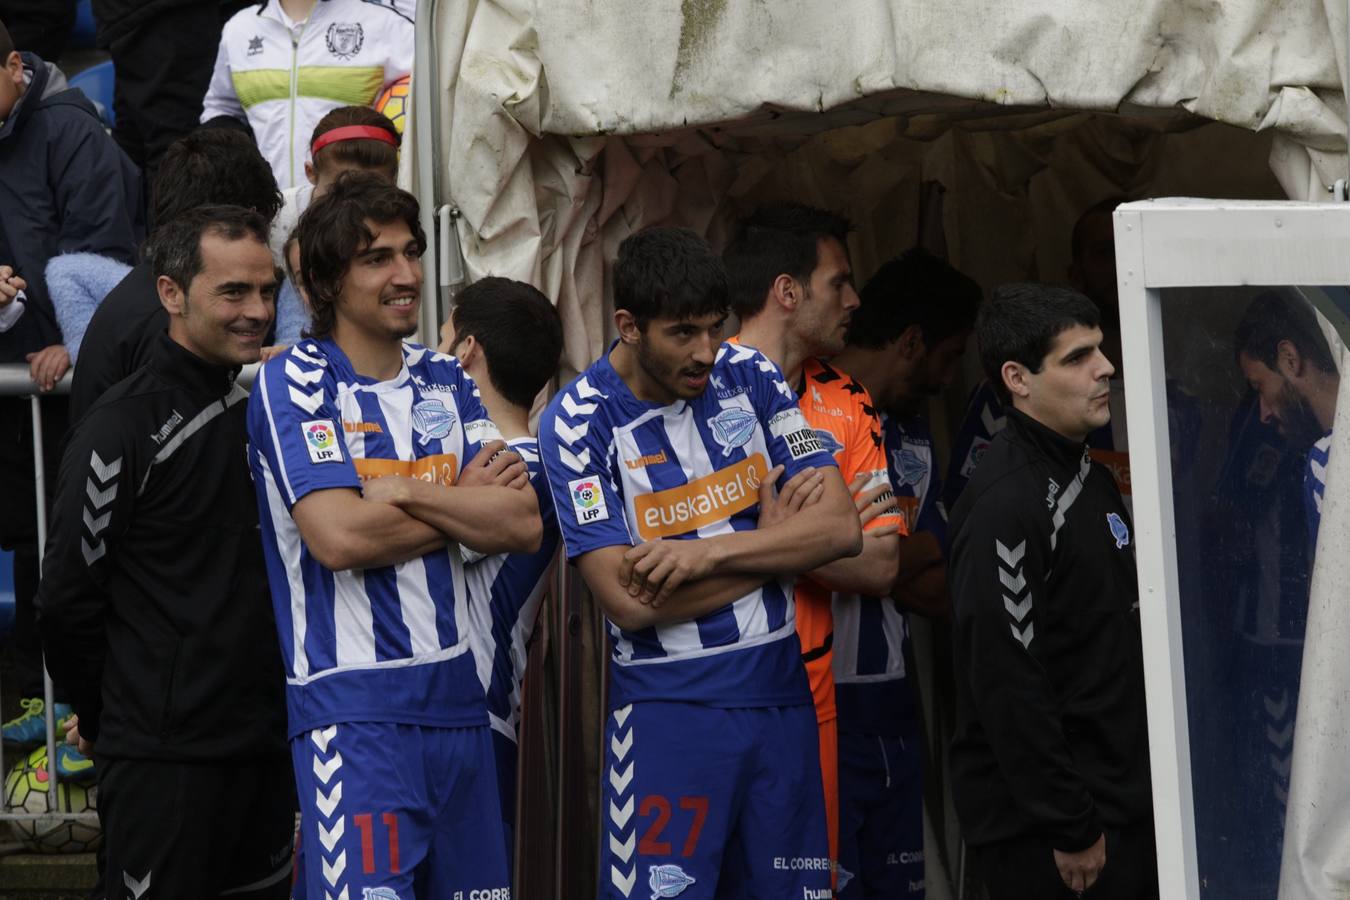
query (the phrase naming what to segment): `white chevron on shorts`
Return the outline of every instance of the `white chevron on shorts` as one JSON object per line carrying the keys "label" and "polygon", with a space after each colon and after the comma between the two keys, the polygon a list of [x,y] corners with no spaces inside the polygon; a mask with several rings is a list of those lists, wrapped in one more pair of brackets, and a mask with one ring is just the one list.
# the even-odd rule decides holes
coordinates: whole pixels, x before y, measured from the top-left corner
{"label": "white chevron on shorts", "polygon": [[324,894],[325,900],[348,900],[348,887],[342,883],[346,865],[346,852],[340,845],[345,832],[345,815],[340,808],[342,793],[341,771],[343,763],[341,753],[332,745],[338,734],[338,725],[331,725],[326,728],[310,730],[309,736],[313,749],[312,772],[323,785],[330,785],[326,795],[321,787],[315,787],[314,807],[318,814],[317,826],[319,847],[315,848],[319,853],[323,877],[327,884]]}
{"label": "white chevron on shorts", "polygon": [[612,884],[626,897],[630,895],[636,880],[636,868],[634,856],[635,829],[630,828],[635,799],[631,791],[636,761],[630,758],[634,737],[634,730],[626,724],[632,709],[630,704],[614,711],[615,730],[611,737],[610,748],[612,759],[608,774],[609,782],[614,795],[609,804],[610,827],[608,839],[611,855],[610,876]]}

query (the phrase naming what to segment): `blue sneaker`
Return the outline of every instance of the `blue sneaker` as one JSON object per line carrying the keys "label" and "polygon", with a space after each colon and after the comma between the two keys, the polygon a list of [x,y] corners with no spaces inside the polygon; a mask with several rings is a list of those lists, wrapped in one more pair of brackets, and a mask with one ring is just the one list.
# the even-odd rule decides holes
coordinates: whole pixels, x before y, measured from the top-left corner
{"label": "blue sneaker", "polygon": [[64,781],[85,781],[92,780],[95,775],[94,764],[92,760],[80,753],[76,747],[66,743],[57,743],[57,772],[58,778]]}
{"label": "blue sneaker", "polygon": [[[35,697],[19,700],[24,713],[0,726],[0,738],[5,745],[20,746],[31,746],[44,743],[46,738],[44,710],[45,704],[43,699]],[[64,741],[66,722],[74,712],[68,704],[55,702],[54,709],[56,720],[56,735],[58,742]]]}

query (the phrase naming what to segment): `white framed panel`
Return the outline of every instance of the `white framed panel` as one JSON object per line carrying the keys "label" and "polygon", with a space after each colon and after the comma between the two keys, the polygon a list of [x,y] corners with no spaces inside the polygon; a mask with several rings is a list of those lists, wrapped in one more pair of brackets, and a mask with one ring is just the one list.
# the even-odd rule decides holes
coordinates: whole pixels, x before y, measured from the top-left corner
{"label": "white framed panel", "polygon": [[[1188,711],[1177,527],[1172,470],[1173,436],[1169,434],[1167,379],[1164,364],[1164,302],[1185,302],[1171,288],[1246,288],[1253,286],[1350,286],[1350,204],[1176,200],[1140,201],[1123,205],[1115,213],[1116,259],[1119,291],[1138,571],[1161,897],[1201,900],[1201,876],[1198,858],[1190,722]],[[1316,292],[1313,302],[1343,336],[1350,321],[1347,291]]]}

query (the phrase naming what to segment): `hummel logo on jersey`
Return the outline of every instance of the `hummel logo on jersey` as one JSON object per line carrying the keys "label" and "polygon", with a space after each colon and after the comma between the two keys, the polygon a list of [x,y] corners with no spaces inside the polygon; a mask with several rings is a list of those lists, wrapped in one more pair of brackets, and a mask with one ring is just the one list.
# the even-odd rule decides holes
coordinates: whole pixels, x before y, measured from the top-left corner
{"label": "hummel logo on jersey", "polygon": [[301,429],[311,461],[315,463],[342,462],[343,458],[333,423],[328,420],[314,420],[301,423]]}
{"label": "hummel logo on jersey", "polygon": [[568,491],[572,500],[574,512],[579,526],[609,519],[605,498],[600,483],[594,477],[585,477],[568,482]]}
{"label": "hummel logo on jersey", "polygon": [[667,462],[667,456],[663,450],[653,454],[646,454],[633,459],[624,460],[626,467],[631,470],[636,470],[651,465],[661,464]]}
{"label": "hummel logo on jersey", "polygon": [[175,409],[169,419],[150,437],[158,447],[162,445],[174,428],[183,422],[183,415]]}
{"label": "hummel logo on jersey", "polygon": [[1055,504],[1055,499],[1061,486],[1051,477],[1048,482],[1046,501],[1048,508],[1053,508]]}

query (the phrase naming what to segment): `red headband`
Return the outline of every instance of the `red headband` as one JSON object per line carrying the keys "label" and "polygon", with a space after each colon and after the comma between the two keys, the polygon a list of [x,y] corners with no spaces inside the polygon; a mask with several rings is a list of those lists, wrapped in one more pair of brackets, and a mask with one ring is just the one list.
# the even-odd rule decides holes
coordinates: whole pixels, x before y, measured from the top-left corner
{"label": "red headband", "polygon": [[398,144],[397,138],[386,129],[379,127],[353,125],[333,129],[325,133],[313,142],[311,149],[311,156],[316,155],[323,148],[334,143],[350,140],[368,139],[381,141],[397,148]]}

